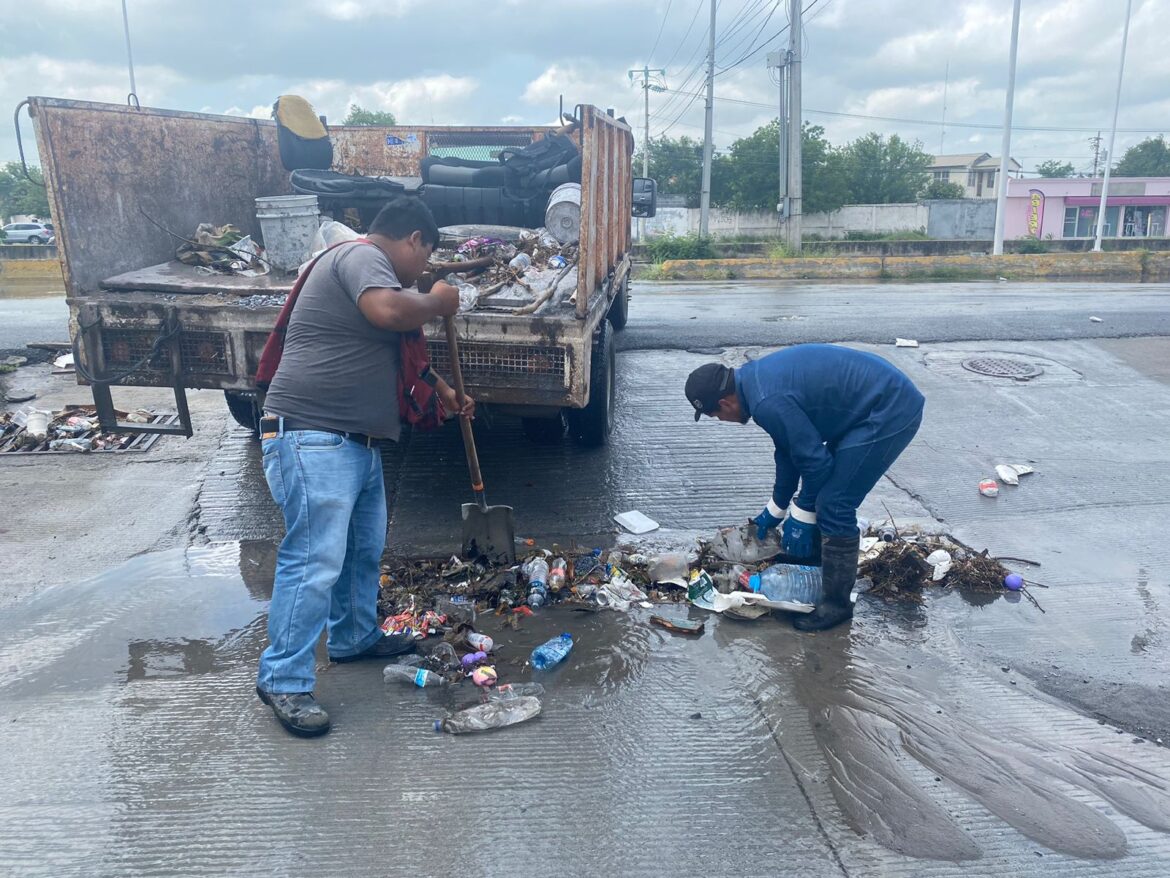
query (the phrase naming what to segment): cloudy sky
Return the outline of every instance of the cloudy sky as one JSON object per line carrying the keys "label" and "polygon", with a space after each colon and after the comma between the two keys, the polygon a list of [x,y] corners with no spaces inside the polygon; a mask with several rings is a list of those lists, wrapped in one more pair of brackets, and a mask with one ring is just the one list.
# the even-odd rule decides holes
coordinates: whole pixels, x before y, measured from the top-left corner
{"label": "cloudy sky", "polygon": [[[645,64],[665,68],[668,91],[651,96],[651,134],[703,136],[702,70],[707,38],[708,0],[511,0],[436,3],[416,0],[292,0],[246,3],[128,0],[139,98],[144,106],[267,117],[275,95],[301,93],[333,121],[340,121],[349,103],[392,110],[402,122],[453,124],[544,123],[554,118],[558,99],[616,107],[641,131],[641,93],[628,82],[627,69]],[[823,125],[836,145],[872,130],[920,140],[928,152],[939,152],[946,84],[945,153],[1000,151],[1012,0],[805,0],[804,102],[806,120]],[[1024,0],[1012,153],[1028,169],[1050,157],[1090,167],[1089,136],[1110,124],[1121,38],[1124,0]],[[37,0],[8,4],[0,24],[0,105],[10,109],[29,94],[123,103],[129,89],[119,0]],[[716,144],[721,148],[773,117],[776,91],[765,65],[765,54],[787,40],[787,14],[771,0],[719,0],[717,29]],[[1170,133],[1170,57],[1165,42],[1170,0],[1135,0],[1119,123],[1117,154],[1152,133]],[[0,161],[17,157],[10,125],[0,130]]]}

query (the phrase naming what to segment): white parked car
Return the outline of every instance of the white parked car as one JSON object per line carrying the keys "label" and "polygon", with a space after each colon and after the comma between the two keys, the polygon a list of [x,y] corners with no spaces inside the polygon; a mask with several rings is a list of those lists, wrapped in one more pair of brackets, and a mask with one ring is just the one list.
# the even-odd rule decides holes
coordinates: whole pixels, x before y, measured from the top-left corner
{"label": "white parked car", "polygon": [[55,231],[50,223],[33,223],[11,223],[3,227],[4,235],[4,243],[9,244],[19,243],[38,244],[46,244],[55,238]]}

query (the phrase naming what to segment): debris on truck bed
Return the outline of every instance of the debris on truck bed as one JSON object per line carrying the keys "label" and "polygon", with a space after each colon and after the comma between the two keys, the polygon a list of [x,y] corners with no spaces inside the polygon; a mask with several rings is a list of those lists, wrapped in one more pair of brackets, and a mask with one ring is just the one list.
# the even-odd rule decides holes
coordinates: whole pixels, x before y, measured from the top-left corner
{"label": "debris on truck bed", "polygon": [[[574,300],[577,283],[578,244],[574,243],[562,244],[545,229],[513,229],[509,227],[486,227],[479,231],[473,226],[441,228],[441,243],[432,256],[430,273],[433,280],[443,279],[461,289],[461,312],[483,307],[508,310],[517,315],[534,313],[544,307]],[[456,235],[454,231],[479,233],[468,236]]]}

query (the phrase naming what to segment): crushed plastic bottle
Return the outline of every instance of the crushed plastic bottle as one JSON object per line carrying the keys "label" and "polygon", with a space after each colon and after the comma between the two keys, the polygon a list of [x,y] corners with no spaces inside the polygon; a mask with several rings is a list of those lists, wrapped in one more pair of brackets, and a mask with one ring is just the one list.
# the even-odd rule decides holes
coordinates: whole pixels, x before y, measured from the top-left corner
{"label": "crushed plastic bottle", "polygon": [[753,592],[761,593],[770,600],[796,602],[815,605],[821,601],[823,593],[821,568],[801,565],[776,564],[749,578],[749,586]]}
{"label": "crushed plastic bottle", "polygon": [[533,650],[530,660],[533,667],[539,670],[548,669],[563,661],[572,649],[573,643],[571,634],[567,632],[557,637],[551,639]]}
{"label": "crushed plastic bottle", "polygon": [[552,561],[548,575],[548,587],[554,593],[559,593],[565,584],[566,578],[566,563],[564,558],[558,557]]}
{"label": "crushed plastic bottle", "polygon": [[423,668],[414,668],[398,664],[386,665],[383,671],[384,683],[393,681],[416,685],[421,688],[428,686],[445,686],[448,681],[441,675]]}
{"label": "crushed plastic bottle", "polygon": [[527,604],[535,609],[547,603],[548,593],[548,586],[549,566],[545,558],[535,557],[525,564],[523,571],[528,580],[529,588]]}
{"label": "crushed plastic bottle", "polygon": [[524,696],[501,701],[490,700],[486,703],[462,710],[434,723],[434,731],[452,734],[471,733],[505,727],[527,721],[539,715],[541,711],[541,703],[537,697]]}
{"label": "crushed plastic bottle", "polygon": [[486,653],[490,653],[494,647],[494,641],[490,636],[472,631],[468,631],[465,636],[468,643],[477,650]]}
{"label": "crushed plastic bottle", "polygon": [[545,694],[545,687],[539,683],[531,681],[508,684],[501,684],[485,693],[489,701],[505,701],[523,697],[531,697],[542,698]]}
{"label": "crushed plastic bottle", "polygon": [[509,263],[509,268],[518,271],[524,271],[532,265],[531,257],[525,252],[519,252],[513,257]]}
{"label": "crushed plastic bottle", "polygon": [[430,652],[430,658],[435,661],[440,662],[450,668],[458,668],[461,664],[460,659],[452,644],[445,642],[441,642]]}

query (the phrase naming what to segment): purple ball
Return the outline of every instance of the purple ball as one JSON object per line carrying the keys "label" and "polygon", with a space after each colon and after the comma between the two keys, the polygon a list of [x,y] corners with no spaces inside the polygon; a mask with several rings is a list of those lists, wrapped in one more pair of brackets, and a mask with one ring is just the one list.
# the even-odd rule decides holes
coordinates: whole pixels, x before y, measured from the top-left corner
{"label": "purple ball", "polygon": [[1024,582],[1022,578],[1019,574],[1011,573],[1004,578],[1004,586],[1008,589],[1015,591],[1020,590],[1023,586]]}

